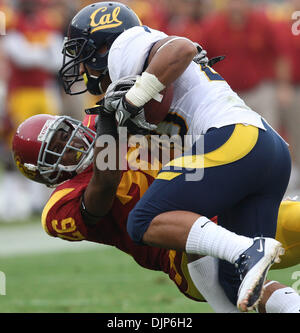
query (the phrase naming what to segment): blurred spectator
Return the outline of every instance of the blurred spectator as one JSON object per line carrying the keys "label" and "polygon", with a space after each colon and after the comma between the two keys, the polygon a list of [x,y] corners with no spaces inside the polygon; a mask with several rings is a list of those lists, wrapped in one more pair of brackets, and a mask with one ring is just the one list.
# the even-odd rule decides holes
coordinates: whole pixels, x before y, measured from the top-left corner
{"label": "blurred spectator", "polygon": [[252,6],[249,0],[226,0],[224,10],[207,20],[204,26],[205,30],[203,43],[210,57],[221,55],[226,55],[226,59],[215,66],[215,69],[220,72],[232,87],[246,102],[251,107],[257,112],[261,114],[275,129],[280,130],[281,122],[277,101],[276,92],[276,83],[280,82],[289,83],[289,66],[285,44],[287,43],[280,35],[276,34],[273,24],[263,12],[263,11]]}
{"label": "blurred spectator", "polygon": [[61,49],[63,40],[60,31],[54,26],[49,24],[47,20],[45,6],[49,0],[20,0],[18,10],[15,16],[14,28],[8,31],[6,36],[3,39],[3,47],[10,65],[10,73],[8,81],[8,111],[15,126],[16,126],[32,115],[39,113],[59,114],[60,110],[60,95],[57,89],[57,72],[61,65],[62,61]]}
{"label": "blurred spectator", "polygon": [[[60,30],[63,37],[67,36],[69,23],[78,11],[82,8],[83,2],[79,0],[52,0],[50,4],[47,9],[47,17],[49,22],[55,22],[56,26]],[[84,110],[85,108],[95,104],[94,98],[90,94],[78,95],[71,96],[66,94],[61,85],[60,84],[62,103],[62,110],[64,115],[67,115],[79,120],[82,120],[84,115]],[[96,1],[84,1],[86,5]],[[60,53],[61,55],[62,47],[61,45]]]}
{"label": "blurred spectator", "polygon": [[[138,15],[144,24],[172,35],[185,36],[203,45],[207,50],[210,57],[226,54],[226,60],[216,65],[215,69],[219,71],[250,107],[261,114],[276,130],[281,130],[284,123],[294,162],[294,174],[300,166],[300,36],[294,36],[291,32],[291,15],[293,11],[300,10],[300,0],[285,0],[282,5],[262,6],[267,1],[256,1],[253,8],[251,0],[119,0],[131,7]],[[28,117],[36,113],[63,113],[82,120],[84,108],[92,106],[98,98],[87,93],[83,95],[73,96],[66,95],[57,81],[57,72],[61,65],[62,37],[66,35],[69,22],[78,10],[96,1],[90,0],[0,0],[0,10],[6,14],[7,35],[0,38],[0,98],[8,102],[0,104],[0,161],[6,170],[2,177],[0,172],[0,221],[25,218],[33,212],[39,212],[49,191],[43,192],[44,188],[25,179],[13,171],[9,151],[11,134],[18,124]],[[290,79],[295,89],[291,88]],[[11,205],[12,200],[16,205]]]}
{"label": "blurred spectator", "polygon": [[[291,66],[290,73],[293,90],[283,82],[281,86],[279,97],[279,105],[287,138],[290,144],[293,161],[293,170],[289,188],[300,188],[300,102],[300,35],[293,32],[295,28],[300,32],[300,23],[292,19],[292,14],[298,10],[300,14],[300,0],[288,0],[281,4],[273,4],[267,8],[268,17],[272,20],[277,30],[276,35],[282,35],[285,40],[289,42],[288,47]],[[298,20],[300,19],[300,15],[298,15]]]}
{"label": "blurred spectator", "polygon": [[[2,45],[2,36],[0,42],[0,100],[5,102],[7,94],[7,90],[8,70],[5,56]],[[6,110],[5,103],[2,102],[0,105],[0,148],[2,152],[5,148],[2,142],[10,134],[11,128],[10,120],[7,115]],[[0,12],[4,14],[5,21],[3,23],[1,20],[1,28],[5,30],[0,32],[6,33],[6,31],[11,25],[12,18],[13,14],[11,8],[7,5],[7,1],[0,0]]]}
{"label": "blurred spectator", "polygon": [[168,23],[165,32],[170,35],[184,36],[192,40],[201,44],[203,37],[203,19],[207,17],[210,13],[212,9],[212,2],[208,0],[165,0],[166,6],[168,6]]}
{"label": "blurred spectator", "polygon": [[[117,1],[129,6],[130,8],[134,10],[139,17],[143,25],[146,25],[154,29],[160,30],[164,31],[166,26],[167,20],[167,15],[168,9],[170,5],[168,2],[167,7],[165,0],[117,0]],[[89,0],[81,0],[81,8],[86,6],[95,2],[103,2],[108,0],[97,1]]]}
{"label": "blurred spectator", "polygon": [[139,17],[142,23],[142,24],[161,31],[165,31],[167,27],[168,17],[168,11],[164,0],[131,0],[127,1],[122,1],[132,8]]}
{"label": "blurred spectator", "polygon": [[[11,131],[6,137],[6,151],[10,146],[11,136],[19,124],[32,115],[42,113],[59,114],[61,110],[61,104],[60,91],[57,84],[57,72],[61,65],[62,61],[61,49],[63,40],[59,27],[47,18],[50,0],[19,0],[16,7],[12,7],[13,12],[11,25],[7,30],[7,34],[1,38],[1,50],[6,59],[2,59],[2,64],[5,63],[8,70],[6,79],[7,99],[4,119],[11,125]],[[2,158],[5,170],[0,189],[1,200],[0,211],[0,218],[8,220],[14,219],[27,218],[30,214],[35,212],[39,213],[50,192],[38,185],[33,187],[31,182],[26,182],[16,173],[8,156],[4,158],[5,154],[5,146],[2,145]],[[9,126],[3,126],[6,130]]]}

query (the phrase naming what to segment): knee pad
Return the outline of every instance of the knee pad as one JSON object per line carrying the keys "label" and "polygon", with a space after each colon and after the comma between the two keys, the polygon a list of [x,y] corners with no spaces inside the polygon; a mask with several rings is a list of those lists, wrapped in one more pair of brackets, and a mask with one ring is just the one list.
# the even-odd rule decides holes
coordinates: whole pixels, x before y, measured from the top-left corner
{"label": "knee pad", "polygon": [[129,214],[128,216],[127,223],[127,231],[131,239],[136,243],[141,245],[145,245],[142,240],[143,236],[147,229],[151,221],[149,223],[143,218],[139,214],[137,209],[133,209]]}

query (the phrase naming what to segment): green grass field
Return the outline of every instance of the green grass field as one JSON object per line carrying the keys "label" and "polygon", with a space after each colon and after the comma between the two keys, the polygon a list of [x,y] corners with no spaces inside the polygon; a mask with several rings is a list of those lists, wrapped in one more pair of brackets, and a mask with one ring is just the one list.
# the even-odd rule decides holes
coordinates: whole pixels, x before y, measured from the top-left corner
{"label": "green grass field", "polygon": [[[213,312],[208,304],[191,301],[183,296],[164,273],[145,270],[137,265],[132,258],[113,248],[106,247],[93,250],[59,252],[43,254],[21,255],[11,257],[1,258],[0,263],[0,270],[6,273],[6,296],[0,296],[0,313],[7,313],[202,313]],[[300,265],[288,269],[269,272],[270,278],[279,280],[289,285],[293,285],[292,273],[300,270]]]}
{"label": "green grass field", "polygon": [[55,313],[59,312],[68,313],[78,312],[82,313],[101,312],[105,313],[154,312],[197,312],[210,311],[209,306],[205,304],[203,305],[185,298],[177,289],[164,273],[146,270],[140,267],[128,256],[113,248],[102,248],[98,250],[87,250],[80,252],[67,252],[37,255],[30,255],[1,259],[1,270],[7,275],[6,296],[0,296],[0,312],[28,313],[45,312]]}

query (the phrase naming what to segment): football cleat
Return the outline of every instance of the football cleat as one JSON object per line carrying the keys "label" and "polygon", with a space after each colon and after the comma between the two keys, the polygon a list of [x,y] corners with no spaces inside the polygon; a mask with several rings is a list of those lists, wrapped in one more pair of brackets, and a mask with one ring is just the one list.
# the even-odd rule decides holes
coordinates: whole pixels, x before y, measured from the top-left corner
{"label": "football cleat", "polygon": [[279,242],[272,238],[256,237],[253,242],[253,245],[241,254],[235,263],[235,265],[240,275],[241,283],[238,292],[237,308],[242,312],[246,312],[254,309],[259,302],[262,296],[263,288],[269,269],[274,262],[280,262],[280,256],[284,254],[284,250]]}

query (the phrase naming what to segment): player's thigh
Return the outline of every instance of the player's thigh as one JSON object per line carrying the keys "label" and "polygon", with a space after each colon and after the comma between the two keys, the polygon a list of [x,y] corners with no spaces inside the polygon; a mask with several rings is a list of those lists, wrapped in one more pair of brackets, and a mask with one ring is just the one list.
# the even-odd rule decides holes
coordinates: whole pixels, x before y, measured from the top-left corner
{"label": "player's thigh", "polygon": [[[199,156],[183,156],[179,162],[189,161],[180,172],[164,168],[130,214],[128,220],[128,231],[134,240],[141,239],[141,235],[146,231],[153,218],[161,213],[176,210],[190,211],[210,218],[236,206],[240,202],[251,195],[278,192],[280,198],[283,194],[287,185],[290,169],[289,153],[287,147],[277,135],[270,130],[266,131],[259,130],[250,126],[234,126],[234,131],[229,127],[214,131],[205,136],[205,148],[204,155],[205,163],[203,178],[190,180],[190,167]],[[219,146],[213,150],[208,150],[218,141]],[[235,232],[236,224],[232,224],[229,229]],[[262,187],[268,192],[260,193]],[[241,145],[241,139],[244,135],[245,139]],[[267,175],[262,171],[268,170]],[[171,167],[174,167],[176,163],[172,163]],[[234,160],[235,156],[241,157]]]}
{"label": "player's thigh", "polygon": [[[189,170],[181,170],[181,172],[172,172],[168,171],[165,178],[158,177],[152,184],[134,208],[129,215],[127,226],[128,232],[134,240],[140,240],[142,235],[147,229],[154,217],[164,212],[180,210],[193,212],[210,218],[235,205],[244,197],[248,195],[249,191],[252,191],[257,184],[256,179],[258,171],[251,167],[247,167],[247,161],[242,159],[232,164],[227,164],[214,167],[204,168],[203,177],[197,180],[193,177],[187,177],[192,175]],[[163,169],[161,174],[165,174],[165,169]]]}

